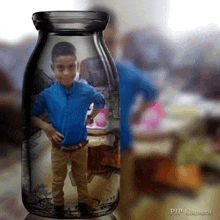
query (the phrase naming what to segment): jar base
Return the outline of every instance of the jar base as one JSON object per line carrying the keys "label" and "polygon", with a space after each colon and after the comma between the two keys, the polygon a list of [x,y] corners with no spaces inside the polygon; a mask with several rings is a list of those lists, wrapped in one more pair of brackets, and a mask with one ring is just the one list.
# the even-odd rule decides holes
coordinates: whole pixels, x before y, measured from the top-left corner
{"label": "jar base", "polygon": [[[26,218],[23,220],[58,220],[60,219],[52,218],[48,218],[35,215],[31,214],[28,214]],[[110,214],[110,215],[94,218],[94,219],[101,220],[117,220],[117,219],[114,214]],[[89,218],[90,220],[92,219],[90,218]],[[69,220],[71,220],[70,218]]]}

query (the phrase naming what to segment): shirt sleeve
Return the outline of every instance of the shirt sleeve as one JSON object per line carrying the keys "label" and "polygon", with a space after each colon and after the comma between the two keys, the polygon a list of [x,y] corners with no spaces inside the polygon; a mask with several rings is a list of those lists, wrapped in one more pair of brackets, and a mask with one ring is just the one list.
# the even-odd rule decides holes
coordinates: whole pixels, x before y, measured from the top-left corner
{"label": "shirt sleeve", "polygon": [[91,103],[94,103],[94,107],[99,108],[104,108],[105,102],[105,101],[102,95],[93,88],[92,87],[91,98]]}
{"label": "shirt sleeve", "polygon": [[124,62],[118,63],[116,65],[119,76],[119,80],[120,88],[121,92],[125,92],[130,89],[132,89],[133,92],[134,90],[134,94],[142,93],[145,99],[150,101],[156,99],[157,95],[157,91],[149,79],[143,75],[143,72],[137,68],[131,63],[127,61],[122,61]]}
{"label": "shirt sleeve", "polygon": [[32,116],[39,116],[43,115],[44,111],[45,113],[46,107],[46,103],[43,93],[40,93],[37,97],[34,103],[33,102],[32,108],[30,114]]}
{"label": "shirt sleeve", "polygon": [[136,85],[138,89],[143,95],[145,99],[145,100],[149,100],[150,101],[155,100],[157,97],[157,90],[153,85],[149,79],[148,79],[143,75],[137,74],[136,83],[138,85]]}

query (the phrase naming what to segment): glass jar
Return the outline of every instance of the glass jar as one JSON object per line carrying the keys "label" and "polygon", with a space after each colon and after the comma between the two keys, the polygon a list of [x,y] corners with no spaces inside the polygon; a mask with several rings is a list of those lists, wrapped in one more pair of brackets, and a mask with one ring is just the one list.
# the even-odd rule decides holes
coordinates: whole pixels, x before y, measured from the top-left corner
{"label": "glass jar", "polygon": [[33,21],[36,28],[39,32],[38,42],[27,65],[24,77],[23,86],[22,108],[23,112],[24,136],[22,147],[22,195],[23,203],[29,213],[39,216],[64,219],[73,218],[85,218],[98,217],[111,214],[115,209],[118,203],[119,179],[119,124],[118,91],[118,79],[114,63],[105,45],[102,32],[106,28],[109,17],[105,12],[79,11],[53,11],[51,12],[38,12],[32,15]]}

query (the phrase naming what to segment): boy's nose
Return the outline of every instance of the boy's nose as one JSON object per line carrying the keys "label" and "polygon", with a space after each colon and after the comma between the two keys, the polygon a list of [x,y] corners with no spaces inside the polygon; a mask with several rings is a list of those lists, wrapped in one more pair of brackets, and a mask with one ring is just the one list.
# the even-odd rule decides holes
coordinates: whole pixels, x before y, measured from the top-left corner
{"label": "boy's nose", "polygon": [[68,75],[69,73],[68,69],[65,69],[63,72],[64,75]]}

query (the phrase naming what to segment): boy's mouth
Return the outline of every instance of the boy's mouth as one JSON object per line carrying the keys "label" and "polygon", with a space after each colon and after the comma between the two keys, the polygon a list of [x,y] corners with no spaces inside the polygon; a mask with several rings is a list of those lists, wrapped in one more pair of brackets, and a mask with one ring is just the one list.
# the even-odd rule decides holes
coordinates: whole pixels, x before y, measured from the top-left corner
{"label": "boy's mouth", "polygon": [[75,77],[76,76],[66,76],[61,78],[63,79],[61,80],[69,82],[73,80]]}

